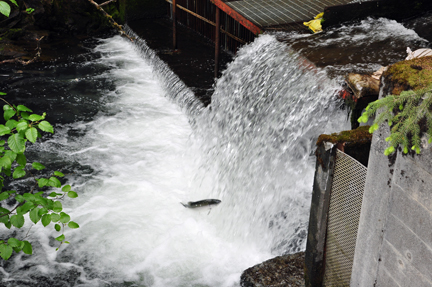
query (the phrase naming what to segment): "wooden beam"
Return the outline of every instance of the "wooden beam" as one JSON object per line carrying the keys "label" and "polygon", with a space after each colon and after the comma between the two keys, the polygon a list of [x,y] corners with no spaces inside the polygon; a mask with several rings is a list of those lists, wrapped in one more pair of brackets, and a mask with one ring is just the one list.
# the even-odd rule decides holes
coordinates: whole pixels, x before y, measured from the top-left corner
{"label": "wooden beam", "polygon": [[248,20],[236,11],[230,7],[221,0],[209,0],[218,7],[228,15],[238,22],[250,31],[256,35],[262,33],[262,30],[257,26]]}

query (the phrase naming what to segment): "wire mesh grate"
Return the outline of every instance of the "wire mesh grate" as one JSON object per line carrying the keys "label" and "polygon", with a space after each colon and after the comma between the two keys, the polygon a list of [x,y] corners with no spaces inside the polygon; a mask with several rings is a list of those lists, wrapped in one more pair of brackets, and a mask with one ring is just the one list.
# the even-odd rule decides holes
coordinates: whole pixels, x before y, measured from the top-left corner
{"label": "wire mesh grate", "polygon": [[367,169],[364,165],[348,155],[338,150],[337,149],[333,181],[332,185],[327,228],[326,251],[324,282],[324,286],[349,286],[350,282],[355,247],[359,222],[362,201]]}

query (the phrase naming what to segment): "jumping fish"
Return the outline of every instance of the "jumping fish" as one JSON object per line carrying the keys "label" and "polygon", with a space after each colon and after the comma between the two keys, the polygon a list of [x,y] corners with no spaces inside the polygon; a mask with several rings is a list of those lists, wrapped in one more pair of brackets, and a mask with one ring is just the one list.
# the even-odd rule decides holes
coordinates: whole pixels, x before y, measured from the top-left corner
{"label": "jumping fish", "polygon": [[194,202],[189,202],[186,204],[181,202],[182,205],[187,208],[196,208],[200,207],[216,205],[220,203],[221,201],[222,200],[214,199],[204,199],[206,200],[202,200]]}

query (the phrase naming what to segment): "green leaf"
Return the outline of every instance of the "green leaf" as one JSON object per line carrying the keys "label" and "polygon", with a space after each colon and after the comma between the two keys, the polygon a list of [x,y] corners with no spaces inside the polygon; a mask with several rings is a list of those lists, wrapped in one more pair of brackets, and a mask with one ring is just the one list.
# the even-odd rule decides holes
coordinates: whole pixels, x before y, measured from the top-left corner
{"label": "green leaf", "polygon": [[22,121],[18,123],[16,127],[17,131],[24,131],[28,129],[29,128],[29,124],[25,121]]}
{"label": "green leaf", "polygon": [[16,209],[16,210],[19,215],[21,215],[25,214],[34,207],[34,204],[31,202],[26,202],[21,206]]}
{"label": "green leaf", "polygon": [[29,118],[29,114],[26,112],[21,112],[20,116],[21,116],[22,119],[28,120]]}
{"label": "green leaf", "polygon": [[[32,112],[32,110],[23,105],[18,105],[17,108],[18,111],[25,111]],[[11,2],[14,0],[10,0]],[[16,5],[16,2],[15,3]]]}
{"label": "green leaf", "polygon": [[4,192],[0,193],[0,201],[4,200],[8,198],[9,198],[10,194],[7,192]]}
{"label": "green leaf", "polygon": [[40,217],[39,212],[40,208],[36,207],[37,208],[33,208],[30,212],[30,218],[32,222],[36,224],[41,219],[41,215]]}
{"label": "green leaf", "polygon": [[48,209],[44,207],[40,209],[39,210],[38,214],[41,216],[42,216],[48,213]]}
{"label": "green leaf", "polygon": [[22,249],[25,254],[31,255],[32,253],[32,246],[28,241],[24,241],[24,245],[23,249]]}
{"label": "green leaf", "polygon": [[53,205],[53,211],[56,212],[61,212],[62,210],[62,203],[59,201],[55,201]]}
{"label": "green leaf", "polygon": [[41,129],[43,131],[53,133],[54,131],[52,126],[49,122],[45,121],[43,121],[38,124],[39,129]]}
{"label": "green leaf", "polygon": [[41,221],[43,226],[45,227],[50,224],[51,220],[51,215],[49,214],[45,214],[42,216],[42,220]]}
{"label": "green leaf", "polygon": [[60,219],[60,215],[56,213],[52,213],[51,216],[51,221],[54,222],[58,222]]}
{"label": "green leaf", "polygon": [[9,215],[4,215],[0,216],[0,223],[6,224],[10,223],[9,220],[10,220]]}
{"label": "green leaf", "polygon": [[[4,117],[7,122],[11,117],[15,115],[16,111],[12,107],[8,105],[4,105],[3,107],[4,113]],[[9,13],[10,11],[10,6],[6,3],[4,1],[0,1],[0,13],[5,14],[1,11],[2,9],[2,3],[5,3],[9,8]]]}
{"label": "green leaf", "polygon": [[38,194],[35,194],[34,201],[37,204],[42,206],[46,206],[47,204],[47,199],[43,197]]}
{"label": "green leaf", "polygon": [[11,119],[7,121],[5,125],[7,127],[11,130],[15,128],[16,128],[16,127],[18,123],[16,120],[12,119]]}
{"label": "green leaf", "polygon": [[[10,246],[3,243],[4,244],[0,244],[0,255],[4,260],[8,260],[12,254],[13,250]],[[2,13],[1,10],[0,13]]]}
{"label": "green leaf", "polygon": [[35,198],[35,196],[33,194],[29,193],[24,193],[23,196],[25,200],[29,201],[33,201]]}
{"label": "green leaf", "polygon": [[8,209],[1,207],[0,208],[0,215],[5,214],[10,212]]}
{"label": "green leaf", "polygon": [[24,177],[26,175],[26,171],[25,171],[23,166],[19,166],[16,168],[15,169],[13,173],[13,178],[17,179],[18,178]]}
{"label": "green leaf", "polygon": [[14,238],[9,238],[8,240],[8,244],[12,247],[20,247],[21,245],[21,241]]}
{"label": "green leaf", "polygon": [[25,135],[26,137],[30,142],[35,143],[37,139],[38,133],[36,128],[33,127],[31,128],[27,130],[26,129]]}
{"label": "green leaf", "polygon": [[43,117],[39,115],[35,114],[31,114],[29,117],[29,120],[34,122],[35,121],[39,121],[43,119]]}
{"label": "green leaf", "polygon": [[36,179],[38,183],[38,186],[41,188],[47,186],[47,185],[49,181],[48,179],[44,178],[39,178],[41,179]]}
{"label": "green leaf", "polygon": [[50,177],[49,179],[48,186],[51,186],[59,188],[61,187],[61,182],[55,177]]}
{"label": "green leaf", "polygon": [[24,202],[25,200],[23,196],[18,194],[18,195],[15,196],[15,199],[20,203]]}
{"label": "green leaf", "polygon": [[67,195],[69,196],[67,197],[73,198],[77,198],[78,196],[78,194],[77,193],[73,191],[69,191]]}
{"label": "green leaf", "polygon": [[5,222],[5,227],[9,229],[10,229],[12,225],[10,221],[6,223]]}
{"label": "green leaf", "polygon": [[54,205],[54,201],[50,199],[46,199],[46,203],[47,202],[45,206],[48,210],[52,210]]}
{"label": "green leaf", "polygon": [[79,228],[79,226],[76,222],[72,221],[71,220],[68,224],[68,227],[74,229]]}
{"label": "green leaf", "polygon": [[63,212],[61,212],[60,215],[60,220],[58,220],[62,223],[66,223],[70,221],[70,216],[67,214]]}
{"label": "green leaf", "polygon": [[65,192],[69,192],[71,190],[71,186],[69,185],[65,185],[64,187],[63,185],[62,191]]}
{"label": "green leaf", "polygon": [[23,153],[25,150],[25,141],[23,137],[20,133],[19,133],[11,135],[8,139],[8,144],[11,150],[16,153]]}
{"label": "green leaf", "polygon": [[9,127],[2,125],[0,125],[0,136],[2,136],[10,133],[11,129]]}
{"label": "green leaf", "polygon": [[62,241],[66,238],[65,237],[63,233],[62,235],[61,235],[54,239],[56,239],[56,240],[61,242]]}
{"label": "green leaf", "polygon": [[10,218],[10,220],[11,224],[18,228],[21,228],[24,224],[24,219],[23,215],[19,214],[15,215],[12,215]]}
{"label": "green leaf", "polygon": [[16,160],[18,164],[24,167],[25,167],[26,163],[27,163],[26,156],[23,154],[17,154]]}
{"label": "green leaf", "polygon": [[45,169],[45,166],[40,163],[36,162],[33,162],[32,165],[33,168],[37,170],[41,170]]}
{"label": "green leaf", "polygon": [[54,171],[54,175],[60,177],[64,177],[64,174],[58,171]]}
{"label": "green leaf", "polygon": [[47,196],[52,197],[60,196],[63,194],[55,192],[52,192]]}
{"label": "green leaf", "polygon": [[2,167],[6,169],[10,169],[12,164],[12,163],[11,159],[7,156],[3,156],[5,157],[0,158],[0,167]]}
{"label": "green leaf", "polygon": [[5,156],[9,157],[10,158],[12,162],[14,162],[17,156],[17,153],[14,152],[10,150],[6,150],[8,151],[5,151]]}
{"label": "green leaf", "polygon": [[[61,228],[59,224],[55,224],[55,229],[58,233],[61,229]],[[52,219],[52,221],[53,221],[53,220]]]}

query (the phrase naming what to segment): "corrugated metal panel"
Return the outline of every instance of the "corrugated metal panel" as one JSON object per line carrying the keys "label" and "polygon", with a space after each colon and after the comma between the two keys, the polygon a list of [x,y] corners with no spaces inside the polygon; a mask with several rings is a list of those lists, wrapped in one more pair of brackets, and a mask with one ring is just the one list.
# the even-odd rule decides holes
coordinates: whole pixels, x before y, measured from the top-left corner
{"label": "corrugated metal panel", "polygon": [[256,25],[265,29],[266,27],[282,25],[293,23],[297,23],[310,20],[318,14],[324,11],[324,8],[330,6],[347,4],[353,0],[240,0],[238,1],[225,1],[226,4]]}

